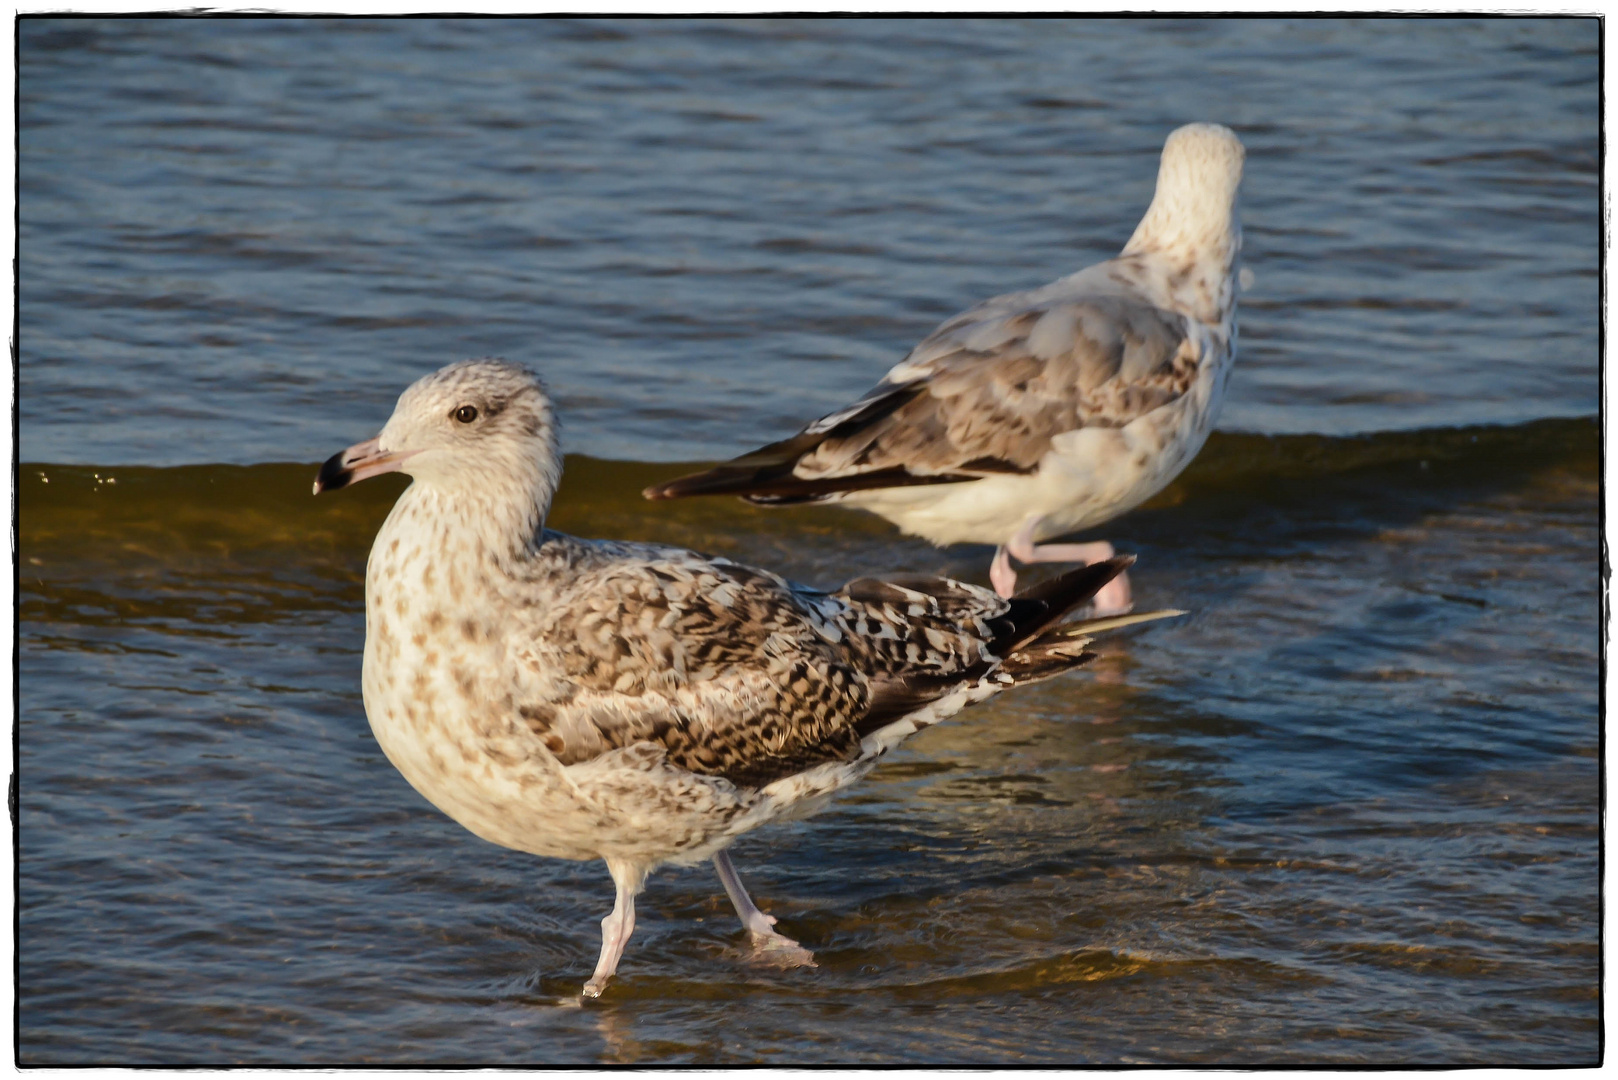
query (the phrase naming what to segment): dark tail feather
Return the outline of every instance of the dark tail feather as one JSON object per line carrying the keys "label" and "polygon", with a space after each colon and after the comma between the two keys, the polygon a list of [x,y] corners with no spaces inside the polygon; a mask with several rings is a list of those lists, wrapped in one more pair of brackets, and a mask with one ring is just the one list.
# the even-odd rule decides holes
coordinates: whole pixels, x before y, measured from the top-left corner
{"label": "dark tail feather", "polygon": [[846,410],[820,420],[791,437],[768,445],[706,471],[645,488],[642,495],[650,501],[699,495],[734,494],[756,503],[779,505],[819,501],[843,492],[914,485],[965,482],[982,478],[977,475],[916,475],[899,466],[830,478],[801,478],[792,474],[799,461],[825,442],[849,438],[883,420],[925,391],[921,383],[897,386],[883,383]]}
{"label": "dark tail feather", "polygon": [[1096,654],[1084,650],[1093,639],[1091,635],[1126,626],[1186,614],[1180,610],[1160,610],[1129,615],[1077,620],[1060,625],[1019,648],[1006,659],[998,670],[1019,685],[1044,679],[1082,665],[1094,659]]}
{"label": "dark tail feather", "polygon": [[791,471],[798,458],[822,441],[823,437],[800,433],[794,437],[771,444],[708,470],[647,487],[642,494],[647,500],[658,500],[698,495],[721,494],[745,494],[784,478],[791,479]]}
{"label": "dark tail feather", "polygon": [[911,474],[901,466],[838,477],[803,479],[791,474],[795,460],[780,465],[761,467],[740,467],[728,464],[646,488],[642,495],[651,501],[698,495],[734,494],[756,504],[783,505],[820,501],[840,493],[880,488],[966,482],[977,480],[980,476],[949,474]]}
{"label": "dark tail feather", "polygon": [[[947,674],[916,672],[876,684],[867,714],[854,725],[862,738],[932,702],[966,682],[977,679],[992,670],[1018,684],[1042,680],[1088,663],[1096,655],[1083,650],[1094,633],[1184,613],[1172,610],[1080,620],[1068,623],[1061,621],[1076,608],[1093,598],[1101,588],[1135,562],[1135,556],[1127,555],[1079,568],[1034,586],[1009,601],[1009,611],[988,623],[994,633],[987,650],[1001,661],[989,659],[972,668]],[[882,588],[887,582],[854,582],[850,587]]]}
{"label": "dark tail feather", "polygon": [[990,650],[1003,657],[1007,657],[1060,623],[1068,613],[1094,597],[1103,587],[1135,562],[1135,555],[1124,555],[1075,569],[1035,585],[1010,599],[1008,612],[990,623],[996,633],[990,645]]}
{"label": "dark tail feather", "polygon": [[[1093,661],[1095,654],[1084,650],[1097,634],[1131,625],[1182,615],[1186,612],[1171,609],[1062,622],[1067,613],[1092,598],[1100,588],[1135,561],[1133,556],[1125,556],[1085,567],[1037,585],[1012,600],[1013,609],[1002,618],[1016,618],[1018,603],[1045,604],[1045,611],[1031,610],[1031,617],[1019,624],[1014,632],[1017,638],[998,671],[1020,684],[1038,681]],[[1080,577],[1088,572],[1106,569],[1096,577]]]}

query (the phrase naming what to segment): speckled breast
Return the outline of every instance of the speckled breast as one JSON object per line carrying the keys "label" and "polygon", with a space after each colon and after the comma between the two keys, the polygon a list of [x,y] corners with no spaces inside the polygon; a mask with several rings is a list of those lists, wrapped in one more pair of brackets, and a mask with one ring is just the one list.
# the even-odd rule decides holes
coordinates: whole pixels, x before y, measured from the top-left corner
{"label": "speckled breast", "polygon": [[379,533],[366,572],[367,629],[362,684],[365,707],[373,733],[388,758],[419,793],[471,832],[496,844],[543,855],[578,859],[595,858],[597,851],[555,823],[580,817],[581,807],[560,766],[517,717],[505,654],[506,627],[497,619],[497,606],[476,603],[478,567],[457,563],[453,546],[429,545],[423,539],[442,540],[442,533],[420,518],[407,491]]}

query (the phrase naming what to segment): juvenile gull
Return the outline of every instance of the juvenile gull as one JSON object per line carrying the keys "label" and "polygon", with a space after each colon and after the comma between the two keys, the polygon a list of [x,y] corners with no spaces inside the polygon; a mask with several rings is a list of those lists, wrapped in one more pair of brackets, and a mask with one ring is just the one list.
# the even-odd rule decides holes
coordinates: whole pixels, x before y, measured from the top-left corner
{"label": "juvenile gull", "polygon": [[754,944],[788,963],[810,963],[812,957],[752,904],[725,850],[740,835],[769,821],[810,811],[912,733],[1012,685],[1036,681],[1084,664],[1089,633],[1155,616],[1057,624],[1132,561],[1123,557],[1071,572],[1007,601],[984,589],[932,577],[857,580],[830,594],[796,586],[769,572],[667,546],[577,539],[543,528],[562,468],[551,404],[533,372],[500,360],[451,364],[408,387],[379,436],[335,455],[319,470],[317,494],[395,469],[414,476],[375,539],[367,567],[363,699],[373,732],[390,761],[422,795],[473,833],[496,844],[552,858],[604,859],[618,890],[597,966],[583,993],[596,997],[614,973],[635,921],[634,898],[655,866],[710,859]]}
{"label": "juvenile gull", "polygon": [[[1234,133],[1217,124],[1190,124],[1172,132],[1164,145],[1154,200],[1120,255],[1040,288],[991,298],[941,324],[860,400],[809,424],[800,433],[712,469],[646,489],[647,499],[728,493],[762,504],[838,502],[872,511],[937,544],[972,542],[998,545],[989,576],[1000,596],[1012,596],[1017,575],[1010,562],[1094,562],[1114,554],[1110,543],[1044,544],[1040,541],[1101,524],[1137,506],[1167,485],[1200,450],[1217,417],[1236,347],[1236,281],[1242,240],[1237,199],[1245,151]],[[1122,574],[1097,597],[1097,612],[1128,610],[1131,593]]]}

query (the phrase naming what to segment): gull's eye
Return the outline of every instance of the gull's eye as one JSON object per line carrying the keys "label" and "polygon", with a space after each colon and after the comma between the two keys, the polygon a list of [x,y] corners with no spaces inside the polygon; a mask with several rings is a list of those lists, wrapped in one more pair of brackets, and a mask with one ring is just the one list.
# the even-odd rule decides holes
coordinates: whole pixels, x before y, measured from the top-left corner
{"label": "gull's eye", "polygon": [[473,405],[462,405],[453,412],[454,419],[463,424],[469,424],[476,420],[478,416],[478,411]]}

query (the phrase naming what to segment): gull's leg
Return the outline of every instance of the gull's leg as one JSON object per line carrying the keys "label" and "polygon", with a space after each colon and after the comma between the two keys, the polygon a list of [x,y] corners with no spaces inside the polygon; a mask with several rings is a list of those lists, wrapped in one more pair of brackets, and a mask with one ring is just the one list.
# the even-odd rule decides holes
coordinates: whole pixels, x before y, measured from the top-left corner
{"label": "gull's leg", "polygon": [[1002,598],[1011,598],[1014,594],[1017,574],[1010,564],[1006,547],[1002,546],[997,548],[990,570],[990,578],[995,591]]}
{"label": "gull's leg", "polygon": [[643,886],[646,874],[643,867],[608,858],[607,863],[616,885],[616,900],[614,910],[602,920],[603,941],[600,957],[594,973],[582,990],[585,997],[599,997],[609,979],[614,975],[625,946],[635,927],[634,899]]}
{"label": "gull's leg", "polygon": [[772,960],[791,966],[815,966],[810,951],[802,948],[797,942],[778,933],[773,929],[776,919],[761,912],[750,899],[726,851],[722,850],[713,856],[713,862],[719,877],[744,926],[749,932],[756,950],[769,953]]}
{"label": "gull's leg", "polygon": [[[1113,558],[1115,551],[1110,542],[1100,541],[1085,543],[1036,545],[1032,539],[1043,518],[1031,514],[1002,550],[1024,563],[1057,562],[1074,562],[1087,565]],[[1128,613],[1132,608],[1132,593],[1126,572],[1118,575],[1098,592],[1094,599],[1095,615],[1102,616]]]}
{"label": "gull's leg", "polygon": [[773,927],[777,920],[765,914],[754,905],[746,891],[727,852],[722,850],[713,856],[713,862],[720,879],[745,928],[752,934],[765,937],[775,935]]}

